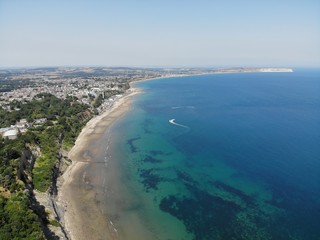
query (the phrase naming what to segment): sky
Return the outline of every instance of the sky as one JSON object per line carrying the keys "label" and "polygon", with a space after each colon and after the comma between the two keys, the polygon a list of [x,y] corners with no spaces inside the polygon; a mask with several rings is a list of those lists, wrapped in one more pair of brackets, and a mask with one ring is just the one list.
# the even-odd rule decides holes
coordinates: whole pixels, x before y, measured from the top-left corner
{"label": "sky", "polygon": [[320,67],[320,0],[314,0],[213,0],[161,0],[157,1],[147,0],[92,0],[88,1],[72,0],[0,0],[0,67],[79,66],[126,66],[149,67],[209,67],[213,66],[234,67],[264,66],[285,67]]}

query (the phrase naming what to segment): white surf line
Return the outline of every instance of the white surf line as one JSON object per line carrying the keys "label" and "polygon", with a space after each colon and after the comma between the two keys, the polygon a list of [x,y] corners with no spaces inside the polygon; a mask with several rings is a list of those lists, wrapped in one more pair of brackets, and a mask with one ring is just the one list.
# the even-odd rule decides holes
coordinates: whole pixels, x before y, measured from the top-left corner
{"label": "white surf line", "polygon": [[170,123],[174,125],[182,127],[187,129],[191,129],[189,127],[175,122],[175,119],[170,119],[169,122]]}

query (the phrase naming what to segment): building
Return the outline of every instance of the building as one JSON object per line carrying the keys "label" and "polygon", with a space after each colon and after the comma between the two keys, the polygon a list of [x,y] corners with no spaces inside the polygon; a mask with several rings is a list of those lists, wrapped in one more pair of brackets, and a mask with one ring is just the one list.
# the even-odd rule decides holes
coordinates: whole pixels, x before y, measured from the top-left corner
{"label": "building", "polygon": [[25,133],[27,130],[29,126],[29,124],[26,119],[22,119],[18,122],[17,122],[15,126],[18,128],[21,133]]}
{"label": "building", "polygon": [[18,128],[14,127],[10,128],[8,129],[10,130],[8,130],[3,133],[3,138],[7,138],[11,140],[16,139],[18,135],[19,131]]}

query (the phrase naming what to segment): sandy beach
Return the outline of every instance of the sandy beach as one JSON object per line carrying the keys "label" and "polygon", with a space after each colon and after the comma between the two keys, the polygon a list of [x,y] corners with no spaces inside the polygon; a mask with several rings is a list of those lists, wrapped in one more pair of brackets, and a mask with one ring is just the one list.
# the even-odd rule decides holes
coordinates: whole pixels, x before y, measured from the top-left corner
{"label": "sandy beach", "polygon": [[[111,107],[101,114],[90,120],[82,130],[77,139],[74,146],[68,154],[68,158],[72,160],[72,164],[67,169],[61,177],[62,182],[58,192],[57,203],[61,217],[61,222],[69,238],[73,240],[92,239],[118,239],[118,231],[115,227],[115,224],[111,221],[112,217],[108,217],[101,206],[104,198],[108,195],[113,194],[110,192],[106,192],[105,181],[106,183],[105,173],[107,165],[107,157],[97,158],[97,156],[108,155],[107,150],[104,145],[111,140],[108,132],[113,123],[124,115],[132,107],[132,97],[142,91],[136,88],[130,88],[130,92],[116,100]],[[143,79],[134,82],[148,81],[171,77],[184,77],[182,76],[166,76],[157,78]],[[174,119],[171,123],[182,127],[186,126],[175,123]]]}
{"label": "sandy beach", "polygon": [[[112,107],[100,115],[95,117],[88,122],[78,137],[74,146],[69,153],[69,157],[72,161],[71,165],[62,176],[63,183],[59,190],[58,197],[58,203],[63,213],[63,217],[62,222],[69,236],[72,240],[93,239],[117,239],[117,232],[112,223],[99,207],[99,194],[108,194],[106,193],[100,193],[100,186],[106,181],[99,176],[99,172],[106,168],[106,163],[104,159],[98,160],[92,157],[96,155],[97,149],[101,148],[101,139],[108,137],[108,130],[113,123],[127,112],[131,108],[132,96],[140,93],[140,89],[131,89],[131,92],[120,98],[115,101]],[[92,227],[100,226],[96,228]]]}

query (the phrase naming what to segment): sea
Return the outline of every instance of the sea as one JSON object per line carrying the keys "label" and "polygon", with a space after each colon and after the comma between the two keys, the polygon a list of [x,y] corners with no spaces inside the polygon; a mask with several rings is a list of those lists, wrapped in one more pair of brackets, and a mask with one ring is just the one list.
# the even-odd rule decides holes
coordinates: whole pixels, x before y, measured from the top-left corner
{"label": "sea", "polygon": [[112,153],[106,173],[109,177],[107,184],[107,193],[104,210],[117,231],[119,239],[202,240],[263,240],[267,239],[286,240],[320,240],[320,69],[294,69],[293,73],[234,73],[165,78],[135,83],[134,87],[142,89],[143,93],[134,97],[131,110],[112,127],[110,134],[112,140],[109,144]]}

